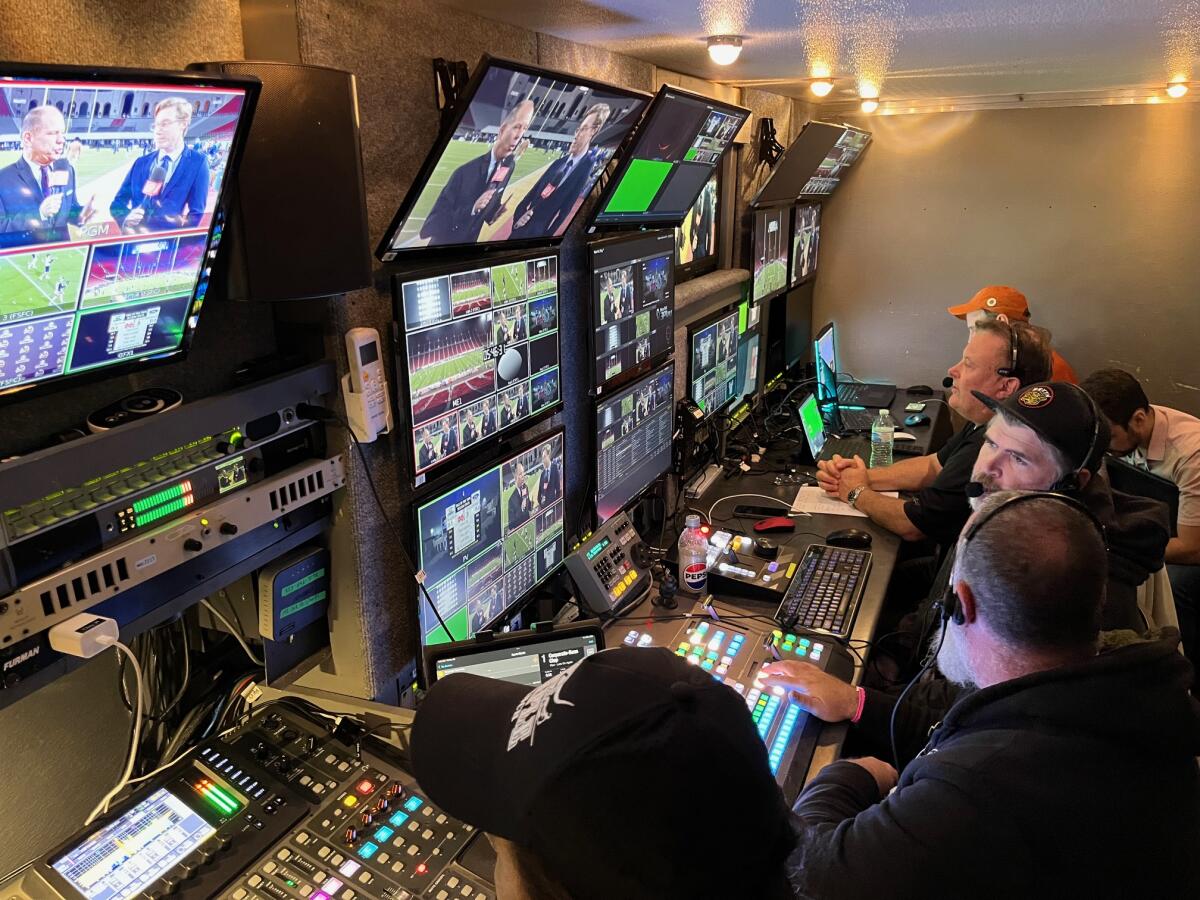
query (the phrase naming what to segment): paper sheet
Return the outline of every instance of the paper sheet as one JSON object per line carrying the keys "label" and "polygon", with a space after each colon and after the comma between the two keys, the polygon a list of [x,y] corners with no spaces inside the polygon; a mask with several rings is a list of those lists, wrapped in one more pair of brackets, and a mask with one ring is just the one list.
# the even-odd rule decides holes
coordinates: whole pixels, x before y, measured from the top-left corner
{"label": "paper sheet", "polygon": [[[792,514],[801,513],[858,517],[867,517],[865,512],[854,509],[847,503],[817,487],[811,486],[801,486],[791,506]],[[898,497],[898,492],[881,492],[884,496]]]}

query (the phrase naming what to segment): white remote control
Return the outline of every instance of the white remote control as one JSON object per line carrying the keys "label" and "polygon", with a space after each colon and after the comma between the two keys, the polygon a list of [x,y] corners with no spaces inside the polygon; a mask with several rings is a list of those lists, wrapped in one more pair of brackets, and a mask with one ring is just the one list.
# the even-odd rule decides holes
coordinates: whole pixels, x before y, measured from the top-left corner
{"label": "white remote control", "polygon": [[353,392],[361,397],[362,415],[360,423],[368,433],[358,435],[360,441],[371,442],[381,433],[391,430],[393,423],[387,384],[382,360],[379,333],[373,328],[357,327],[348,331],[345,336]]}

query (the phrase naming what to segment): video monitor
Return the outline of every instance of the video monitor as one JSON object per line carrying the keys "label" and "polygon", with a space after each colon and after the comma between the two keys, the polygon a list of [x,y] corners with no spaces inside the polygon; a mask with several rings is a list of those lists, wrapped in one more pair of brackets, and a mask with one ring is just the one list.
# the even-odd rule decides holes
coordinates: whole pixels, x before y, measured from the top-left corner
{"label": "video monitor", "polygon": [[675,229],[676,253],[676,281],[682,281],[716,269],[719,264],[720,192],[720,171],[714,171],[679,227]]}
{"label": "video monitor", "polygon": [[761,303],[788,288],[788,238],[789,210],[786,206],[769,209],[754,210],[752,257],[752,298],[754,302]]}
{"label": "video monitor", "polygon": [[749,115],[749,110],[664,85],[651,104],[639,129],[631,151],[623,157],[599,201],[590,228],[606,225],[679,226]]}
{"label": "video monitor", "polygon": [[791,272],[791,285],[796,286],[815,276],[818,259],[821,208],[819,203],[802,203],[795,207],[792,239]]}
{"label": "video monitor", "polygon": [[837,188],[845,169],[854,164],[870,140],[870,133],[846,127],[843,133],[801,190],[801,196],[828,196]]}
{"label": "video monitor", "polygon": [[485,56],[455,106],[459,110],[452,124],[432,150],[376,251],[384,263],[408,254],[440,249],[543,243],[561,237],[607,165],[641,117],[649,99],[643,94],[565,74]]}
{"label": "video monitor", "polygon": [[674,420],[674,362],[669,363],[597,405],[596,416],[596,506],[598,522],[602,523],[623,509],[671,467]]}
{"label": "video monitor", "polygon": [[0,64],[0,399],[15,399],[70,379],[100,377],[180,358],[186,353],[198,323],[222,229],[220,222],[226,183],[236,168],[259,89],[258,81],[220,76]]}
{"label": "video monitor", "polygon": [[819,333],[814,342],[814,361],[816,370],[817,398],[821,403],[837,402],[837,376],[835,331],[833,323],[829,323]]}
{"label": "video monitor", "polygon": [[759,352],[760,336],[757,331],[748,331],[739,338],[735,396],[743,399],[751,396],[757,392],[759,368]]}
{"label": "video monitor", "polygon": [[674,297],[674,235],[670,230],[619,237],[592,243],[590,247],[594,373],[594,385],[599,390],[627,380],[634,373],[645,371],[673,350]]}
{"label": "video monitor", "polygon": [[399,340],[397,374],[401,410],[408,408],[414,485],[422,485],[434,469],[505,433],[524,428],[560,405],[558,256],[541,252],[506,256],[486,264],[465,263],[393,277],[394,312]]}
{"label": "video monitor", "polygon": [[689,330],[689,381],[691,398],[706,416],[721,409],[737,396],[738,340],[738,311],[734,309],[720,315],[709,324]]}
{"label": "video monitor", "polygon": [[423,646],[467,639],[511,611],[562,564],[564,552],[564,437],[560,428],[416,507],[418,564],[426,575],[425,585],[451,635],[447,633],[423,596],[419,602],[419,624]]}
{"label": "video monitor", "polygon": [[802,195],[809,180],[829,155],[847,130],[845,126],[813,121],[809,121],[772,168],[771,173],[751,202],[752,206],[768,206],[781,203],[793,203]]}

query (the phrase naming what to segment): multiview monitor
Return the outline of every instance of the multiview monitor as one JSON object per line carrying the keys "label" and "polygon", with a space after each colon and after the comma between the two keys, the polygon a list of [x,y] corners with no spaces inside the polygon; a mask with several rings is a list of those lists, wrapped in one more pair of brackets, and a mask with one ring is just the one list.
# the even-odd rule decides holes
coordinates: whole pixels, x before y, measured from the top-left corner
{"label": "multiview monitor", "polygon": [[578,77],[485,56],[455,106],[458,112],[429,155],[376,251],[383,262],[433,250],[490,247],[495,245],[528,246],[561,238],[603,171],[638,122],[648,103],[646,95]]}
{"label": "multiview monitor", "polygon": [[821,208],[819,203],[802,203],[795,206],[792,239],[791,270],[791,285],[796,286],[814,277],[817,269],[820,229],[820,218]]}
{"label": "multiview monitor", "polygon": [[617,237],[592,243],[589,247],[592,288],[592,345],[594,360],[594,385],[598,391],[628,380],[634,373],[643,372],[673,351],[675,237],[670,230]]}
{"label": "multiview monitor", "polygon": [[738,352],[738,335],[739,313],[735,308],[689,330],[689,389],[691,398],[706,416],[722,409],[737,396]]}
{"label": "multiview monitor", "polygon": [[790,209],[786,207],[753,210],[752,275],[752,301],[760,303],[784,291],[788,287],[789,225]]}
{"label": "multiview monitor", "polygon": [[846,169],[855,163],[871,139],[870,133],[844,126],[844,131],[801,190],[800,196],[828,196],[838,187]]}
{"label": "multiview monitor", "polygon": [[222,209],[227,183],[235,172],[259,90],[258,81],[211,74],[177,74],[114,69],[0,64],[0,399],[16,399],[69,380],[102,377],[183,357],[198,325],[222,231]]}
{"label": "multiview monitor", "polygon": [[423,596],[419,605],[420,632],[423,645],[468,639],[512,610],[561,565],[563,559],[564,461],[562,430],[557,430],[492,464],[416,507],[418,565],[425,574],[425,586],[442,619],[441,623]]}
{"label": "multiview monitor", "polygon": [[720,170],[713,172],[680,226],[675,229],[676,251],[676,281],[682,281],[715,270],[719,264],[719,250],[718,241],[720,217]]}
{"label": "multiview monitor", "polygon": [[599,201],[591,226],[631,224],[649,227],[679,226],[749,115],[749,110],[664,85],[655,97],[640,126],[630,152],[623,157]]}
{"label": "multiview monitor", "polygon": [[393,297],[397,334],[399,406],[407,415],[414,484],[423,484],[434,469],[506,433],[524,427],[560,405],[558,256],[543,251],[507,256],[487,264],[465,263],[393,277]]}
{"label": "multiview monitor", "polygon": [[674,362],[669,363],[596,405],[596,509],[598,522],[602,523],[626,507],[671,466],[674,411],[673,391]]}

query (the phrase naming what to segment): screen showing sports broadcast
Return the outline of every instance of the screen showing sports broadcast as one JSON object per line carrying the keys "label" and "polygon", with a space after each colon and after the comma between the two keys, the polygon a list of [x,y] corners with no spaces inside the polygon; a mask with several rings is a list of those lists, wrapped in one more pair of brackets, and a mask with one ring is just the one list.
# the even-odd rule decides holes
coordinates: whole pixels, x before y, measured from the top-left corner
{"label": "screen showing sports broadcast", "polygon": [[788,228],[789,209],[784,207],[755,210],[752,258],[753,267],[752,298],[755,302],[766,300],[786,289],[788,282]]}
{"label": "screen showing sports broadcast", "polygon": [[680,266],[687,266],[715,258],[718,252],[717,239],[719,219],[718,206],[718,175],[714,172],[709,178],[681,225],[675,230],[676,242],[676,263]]}
{"label": "screen showing sports broadcast", "polygon": [[847,127],[801,191],[801,195],[820,196],[827,196],[835,190],[844,174],[844,170],[854,164],[870,140],[871,134]]}
{"label": "screen showing sports broadcast", "polygon": [[559,404],[561,393],[559,355],[558,256],[531,255],[483,267],[464,265],[412,280],[395,279],[396,316],[403,330],[416,483],[424,483],[426,472],[468,450],[473,444],[504,432]]}
{"label": "screen showing sports broadcast", "polygon": [[804,203],[796,206],[792,238],[793,242],[791,259],[792,273],[791,282],[793,286],[802,283],[816,274],[820,228],[820,205],[816,203]]}
{"label": "screen showing sports broadcast", "polygon": [[[428,592],[455,641],[469,638],[508,611],[559,566],[563,559],[564,459],[561,429],[417,508],[418,564],[425,573]],[[420,604],[420,625],[423,645],[443,643],[451,639],[424,598]]]}
{"label": "screen showing sports broadcast", "polygon": [[706,415],[719,410],[737,395],[738,355],[738,311],[734,310],[692,333],[690,363],[691,398]]}
{"label": "screen showing sports broadcast", "polygon": [[241,88],[9,78],[0,83],[0,394],[14,393],[32,385],[146,358],[162,358],[184,349],[196,325],[207,285],[210,257],[220,236],[212,224],[235,137],[239,140],[248,96]]}
{"label": "screen showing sports broadcast", "polygon": [[607,187],[595,214],[593,225],[637,224],[678,226],[693,204],[749,114],[748,110],[664,86],[651,105],[631,152],[623,161]]}
{"label": "screen showing sports broadcast", "polygon": [[648,105],[646,98],[629,91],[586,82],[572,76],[488,60],[471,93],[461,100],[463,110],[446,145],[439,144],[406,198],[379,250],[385,263],[409,250],[513,241],[533,241],[561,237],[606,166]]}
{"label": "screen showing sports broadcast", "polygon": [[668,364],[597,405],[597,436],[596,505],[598,521],[603,522],[621,510],[671,466],[674,413],[673,387],[674,363]]}
{"label": "screen showing sports broadcast", "polygon": [[639,235],[631,239],[622,238],[594,243],[591,247],[594,344],[595,356],[595,386],[601,387],[622,375],[672,351],[674,311],[674,235],[670,230]]}

